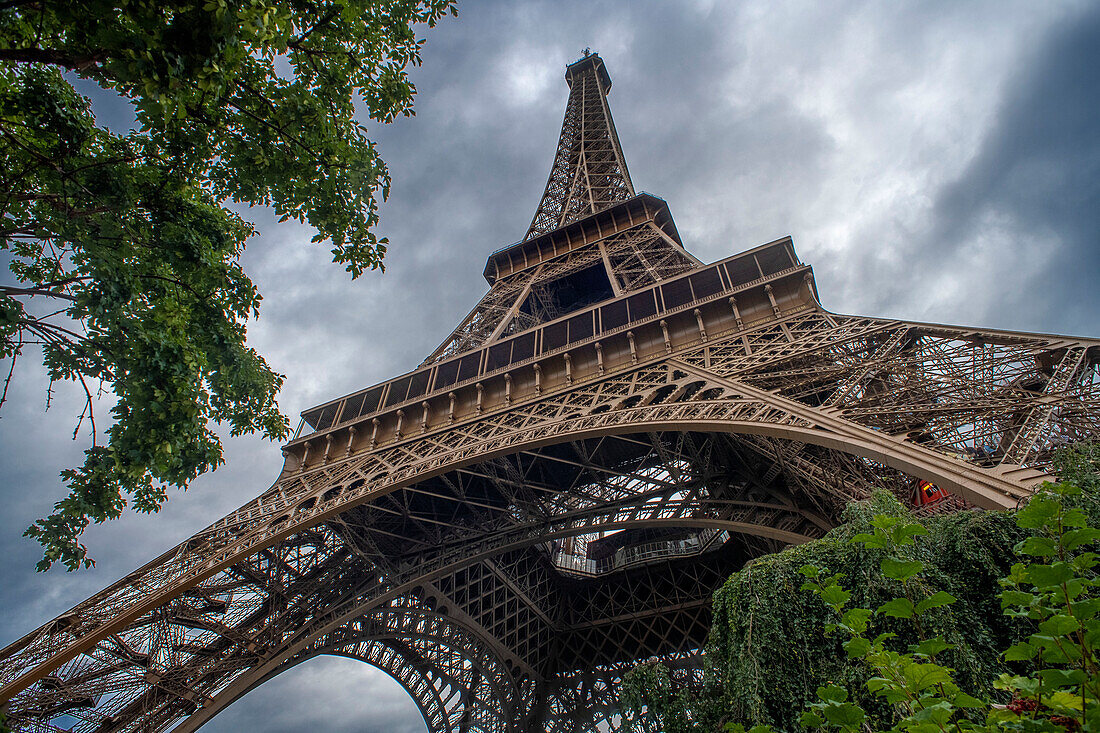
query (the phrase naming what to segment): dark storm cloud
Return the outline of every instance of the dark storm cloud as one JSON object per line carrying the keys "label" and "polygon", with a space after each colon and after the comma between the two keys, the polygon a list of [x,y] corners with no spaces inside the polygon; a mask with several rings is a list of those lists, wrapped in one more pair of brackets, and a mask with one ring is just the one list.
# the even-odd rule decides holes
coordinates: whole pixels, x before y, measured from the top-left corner
{"label": "dark storm cloud", "polygon": [[[667,199],[688,248],[707,262],[791,233],[802,259],[814,265],[825,305],[833,310],[904,318],[1097,335],[1099,247],[1097,84],[1100,12],[1085,3],[847,3],[849,4],[701,3],[481,2],[461,6],[461,17],[425,33],[424,67],[415,70],[417,116],[372,131],[395,179],[379,232],[392,240],[385,274],[370,273],[352,282],[302,225],[277,223],[269,211],[246,211],[261,233],[247,248],[244,265],[265,296],[260,320],[250,326],[250,341],[287,379],[280,402],[288,414],[412,369],[443,339],[486,290],[481,271],[487,254],[522,237],[546,182],[567,96],[563,68],[589,46],[604,58],[614,82],[610,103],[635,186]],[[38,546],[18,535],[62,495],[56,472],[79,461],[82,443],[69,440],[80,402],[76,393],[59,387],[51,413],[42,415],[45,385],[27,361],[0,419],[3,512],[0,516],[0,550],[5,558],[0,595],[0,644],[15,639],[246,501],[272,483],[280,464],[279,448],[251,438],[226,440],[226,465],[178,495],[156,517],[133,517],[89,530],[85,539],[99,563],[94,572],[33,574]],[[389,677],[352,661],[318,659],[301,666],[241,699],[203,729],[211,731],[423,731],[415,706]],[[125,127],[133,113],[103,97],[94,106],[103,123]]]}
{"label": "dark storm cloud", "polygon": [[1035,242],[1020,263],[1027,276],[1016,287],[1003,293],[996,310],[982,315],[1008,328],[1050,328],[1078,334],[1096,335],[1100,300],[1100,106],[1100,6],[1090,13],[1061,24],[1053,30],[1041,51],[1021,69],[1017,87],[1009,92],[992,128],[976,156],[960,177],[938,193],[935,210],[937,225],[929,241],[928,256],[946,255],[960,243],[980,237],[987,226],[1001,240],[987,251],[988,258],[1011,255],[1021,239]]}

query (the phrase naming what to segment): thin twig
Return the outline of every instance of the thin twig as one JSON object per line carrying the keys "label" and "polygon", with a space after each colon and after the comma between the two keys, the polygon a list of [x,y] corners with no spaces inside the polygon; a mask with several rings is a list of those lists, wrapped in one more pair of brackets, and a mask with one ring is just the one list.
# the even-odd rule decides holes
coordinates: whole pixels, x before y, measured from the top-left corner
{"label": "thin twig", "polygon": [[12,379],[16,362],[21,352],[24,341],[22,331],[20,331],[18,337],[18,343],[15,347],[11,355],[11,365],[7,376],[4,382],[2,394],[0,394],[0,408],[6,400],[9,386]]}

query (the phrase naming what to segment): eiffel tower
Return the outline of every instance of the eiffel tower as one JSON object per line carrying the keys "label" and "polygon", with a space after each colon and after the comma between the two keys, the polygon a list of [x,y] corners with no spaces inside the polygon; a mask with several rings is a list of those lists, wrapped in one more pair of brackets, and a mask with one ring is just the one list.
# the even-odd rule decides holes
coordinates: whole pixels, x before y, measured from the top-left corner
{"label": "eiffel tower", "polygon": [[18,731],[194,731],[244,694],[301,662],[326,653],[359,659],[387,671],[410,693],[431,732],[618,730],[617,692],[624,673],[642,660],[661,659],[689,682],[698,677],[712,591],[752,558],[821,536],[834,526],[845,503],[882,488],[908,500],[922,480],[946,492],[929,510],[1015,507],[1046,477],[1054,448],[1100,437],[1100,341],[834,314],[820,306],[812,269],[799,259],[789,236],[706,265],[686,251],[664,200],[634,190],[607,105],[610,78],[599,55],[587,55],[566,69],[569,94],[561,136],[544,194],[523,240],[490,254],[484,273],[490,290],[438,349],[408,374],[308,410],[273,486],[236,511],[0,652],[0,697]]}

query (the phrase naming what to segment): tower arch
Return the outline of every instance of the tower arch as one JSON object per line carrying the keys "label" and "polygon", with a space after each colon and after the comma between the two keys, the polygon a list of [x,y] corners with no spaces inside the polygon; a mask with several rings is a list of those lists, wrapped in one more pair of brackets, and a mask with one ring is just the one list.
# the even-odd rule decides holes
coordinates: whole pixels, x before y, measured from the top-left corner
{"label": "tower arch", "polygon": [[413,371],[306,410],[275,484],[245,505],[0,652],[0,695],[15,726],[34,730],[65,714],[80,732],[195,730],[233,700],[296,664],[320,654],[343,654],[382,665],[413,693],[433,730],[589,730],[602,719],[614,725],[616,687],[633,663],[660,658],[691,675],[706,636],[711,591],[748,559],[820,536],[836,523],[842,504],[882,488],[902,497],[917,479],[931,481],[955,496],[940,509],[1015,507],[1047,477],[1054,449],[1100,436],[1100,340],[839,315],[821,307],[812,268],[800,260],[789,236],[705,265],[685,250],[666,202],[633,189],[606,102],[611,79],[599,55],[588,55],[566,69],[570,97],[550,180],[525,238],[490,255],[483,271],[490,289],[445,341]]}

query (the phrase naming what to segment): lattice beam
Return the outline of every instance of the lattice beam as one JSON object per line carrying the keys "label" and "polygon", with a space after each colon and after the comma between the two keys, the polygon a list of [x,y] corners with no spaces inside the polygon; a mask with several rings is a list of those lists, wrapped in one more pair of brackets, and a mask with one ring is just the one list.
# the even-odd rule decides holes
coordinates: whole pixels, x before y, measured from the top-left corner
{"label": "lattice beam", "polygon": [[552,231],[587,214],[595,213],[612,203],[632,197],[634,192],[606,99],[611,83],[600,56],[592,54],[568,67],[565,75],[571,88],[556,155],[545,191],[525,238]]}
{"label": "lattice beam", "polygon": [[660,659],[694,684],[712,591],[747,560],[820,536],[836,523],[845,504],[883,488],[906,500],[917,479],[931,480],[957,497],[943,506],[1011,507],[1028,498],[1059,446],[1100,438],[1100,341],[838,315],[821,308],[812,273],[785,238],[705,266],[685,252],[663,201],[633,192],[605,100],[610,80],[597,56],[569,66],[570,98],[552,176],[526,239],[489,257],[487,294],[423,366],[404,376],[307,411],[313,431],[288,443],[284,470],[271,488],[173,549],[0,652],[0,697],[19,730],[128,731],[193,731],[250,689],[317,654],[341,654],[384,668],[411,693],[431,731],[619,730],[618,685],[632,663]]}

